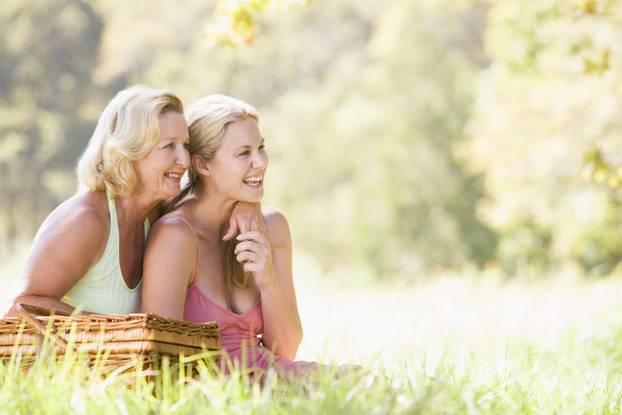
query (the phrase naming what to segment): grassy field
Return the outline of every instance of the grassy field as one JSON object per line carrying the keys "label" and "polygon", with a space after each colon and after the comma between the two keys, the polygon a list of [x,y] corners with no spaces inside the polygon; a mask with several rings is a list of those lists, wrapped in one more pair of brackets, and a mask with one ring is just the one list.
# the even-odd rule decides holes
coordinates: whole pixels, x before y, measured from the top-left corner
{"label": "grassy field", "polygon": [[305,335],[298,358],[334,364],[355,363],[365,366],[366,371],[335,378],[334,374],[326,372],[290,384],[274,377],[262,388],[248,383],[243,374],[227,378],[212,376],[206,370],[199,379],[180,379],[178,369],[162,370],[158,375],[137,372],[102,376],[74,359],[59,363],[44,362],[26,374],[10,364],[0,365],[0,413],[46,414],[61,413],[179,414],[214,413],[255,413],[448,414],[620,414],[622,410],[622,316],[618,292],[622,292],[622,281],[614,278],[589,281],[559,278],[529,283],[517,281],[504,282],[493,276],[438,276],[417,284],[383,285],[348,283],[348,278],[317,278],[298,272],[297,288]]}

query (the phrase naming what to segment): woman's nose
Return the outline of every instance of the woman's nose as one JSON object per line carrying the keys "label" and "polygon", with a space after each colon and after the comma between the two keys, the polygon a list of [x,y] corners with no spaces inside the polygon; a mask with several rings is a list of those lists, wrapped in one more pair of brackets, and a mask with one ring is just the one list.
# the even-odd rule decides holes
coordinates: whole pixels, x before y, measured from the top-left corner
{"label": "woman's nose", "polygon": [[177,163],[185,168],[188,168],[190,161],[190,156],[188,151],[185,146],[182,145],[178,147],[177,156]]}
{"label": "woman's nose", "polygon": [[264,155],[258,154],[253,158],[252,166],[255,168],[261,168],[265,167],[267,163],[267,159]]}

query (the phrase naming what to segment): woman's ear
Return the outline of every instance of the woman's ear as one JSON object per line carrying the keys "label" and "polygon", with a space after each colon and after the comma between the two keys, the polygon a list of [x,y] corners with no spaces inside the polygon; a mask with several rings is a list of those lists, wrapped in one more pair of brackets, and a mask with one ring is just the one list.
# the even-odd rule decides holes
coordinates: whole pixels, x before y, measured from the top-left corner
{"label": "woman's ear", "polygon": [[208,176],[210,175],[210,171],[207,162],[204,158],[199,155],[195,155],[197,154],[191,156],[191,162],[194,169],[200,174]]}

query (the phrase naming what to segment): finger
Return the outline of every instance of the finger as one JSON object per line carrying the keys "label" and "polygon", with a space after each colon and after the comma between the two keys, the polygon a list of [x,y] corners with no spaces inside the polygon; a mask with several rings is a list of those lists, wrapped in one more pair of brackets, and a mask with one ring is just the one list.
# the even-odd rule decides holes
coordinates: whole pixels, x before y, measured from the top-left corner
{"label": "finger", "polygon": [[245,222],[241,222],[239,226],[240,232],[241,233],[247,233],[249,230],[248,226]]}
{"label": "finger", "polygon": [[258,231],[247,231],[249,232],[244,232],[239,234],[236,238],[237,239],[241,241],[246,240],[254,240],[259,243],[264,245],[267,240],[262,232]]}
{"label": "finger", "polygon": [[245,272],[260,272],[263,268],[263,266],[259,264],[257,264],[253,262],[246,262],[245,264],[244,262],[243,268]]}
{"label": "finger", "polygon": [[246,251],[244,251],[236,255],[236,260],[241,263],[245,264],[246,263],[253,262],[256,258],[256,254],[252,252]]}
{"label": "finger", "polygon": [[238,216],[236,219],[238,226],[240,230],[240,233],[245,233],[251,230],[249,226],[249,221],[247,217],[245,216]]}
{"label": "finger", "polygon": [[224,235],[222,239],[226,241],[230,240],[235,236],[238,231],[238,227],[236,222],[232,217],[229,222],[229,228],[225,235]]}
{"label": "finger", "polygon": [[250,240],[246,240],[246,241],[239,242],[236,246],[233,253],[237,254],[244,251],[251,251],[256,253],[261,251],[262,247],[263,246],[254,241]]}
{"label": "finger", "polygon": [[253,231],[257,231],[261,230],[259,228],[258,221],[254,219],[251,219],[250,221],[249,230]]}

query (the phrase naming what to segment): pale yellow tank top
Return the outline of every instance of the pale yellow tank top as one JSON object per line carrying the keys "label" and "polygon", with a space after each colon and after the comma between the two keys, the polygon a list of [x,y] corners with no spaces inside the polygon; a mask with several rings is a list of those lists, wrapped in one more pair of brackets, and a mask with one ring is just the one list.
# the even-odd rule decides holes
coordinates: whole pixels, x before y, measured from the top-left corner
{"label": "pale yellow tank top", "polygon": [[[78,308],[95,313],[108,314],[125,314],[139,312],[142,279],[135,288],[131,289],[127,286],[121,271],[119,256],[119,234],[116,210],[113,196],[107,195],[110,220],[110,229],[106,247],[102,256],[64,297],[61,301]],[[145,219],[144,229],[146,240],[149,228],[149,220]]]}

